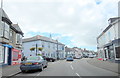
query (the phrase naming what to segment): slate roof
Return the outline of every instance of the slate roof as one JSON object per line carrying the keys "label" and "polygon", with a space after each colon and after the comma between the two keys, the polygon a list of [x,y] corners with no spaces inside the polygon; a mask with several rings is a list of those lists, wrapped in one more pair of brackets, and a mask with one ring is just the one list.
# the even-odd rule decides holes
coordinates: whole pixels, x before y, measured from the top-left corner
{"label": "slate roof", "polygon": [[23,36],[23,33],[18,24],[12,24],[12,25],[17,31],[17,32],[22,34]]}
{"label": "slate roof", "polygon": [[[52,39],[44,36],[38,35],[30,38],[27,38],[23,39],[23,43],[27,42],[40,40],[48,42],[55,43],[57,44],[57,41],[58,40],[54,40]],[[58,43],[60,45],[65,45],[59,42]]]}

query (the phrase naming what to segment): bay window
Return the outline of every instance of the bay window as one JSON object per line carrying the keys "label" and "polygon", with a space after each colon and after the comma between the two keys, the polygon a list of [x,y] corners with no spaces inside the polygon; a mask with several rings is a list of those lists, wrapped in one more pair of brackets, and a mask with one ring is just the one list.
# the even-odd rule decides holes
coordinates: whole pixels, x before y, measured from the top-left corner
{"label": "bay window", "polygon": [[9,25],[6,23],[4,23],[4,37],[8,39],[9,39]]}
{"label": "bay window", "polygon": [[10,42],[13,43],[13,31],[11,29],[9,36],[10,34]]}
{"label": "bay window", "polygon": [[22,35],[20,34],[16,34],[16,43],[18,44],[22,44]]}
{"label": "bay window", "polygon": [[3,37],[3,35],[4,23],[5,22],[1,21],[2,25],[0,27],[0,37]]}

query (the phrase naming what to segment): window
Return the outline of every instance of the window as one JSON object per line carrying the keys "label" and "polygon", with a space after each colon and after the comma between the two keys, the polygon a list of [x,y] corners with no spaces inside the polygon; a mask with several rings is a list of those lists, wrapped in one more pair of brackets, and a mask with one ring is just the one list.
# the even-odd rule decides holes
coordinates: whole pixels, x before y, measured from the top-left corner
{"label": "window", "polygon": [[3,32],[4,22],[3,21],[1,22],[2,24],[0,27],[0,37],[3,37]]}
{"label": "window", "polygon": [[13,61],[17,61],[18,59],[18,52],[13,51]]}
{"label": "window", "polygon": [[4,36],[5,38],[9,39],[9,26],[6,22],[4,25]]}
{"label": "window", "polygon": [[22,35],[18,34],[16,34],[16,43],[18,44],[22,44]]}
{"label": "window", "polygon": [[48,41],[48,48],[50,48],[50,43]]}
{"label": "window", "polygon": [[120,47],[116,47],[115,49],[116,51],[116,58],[120,58]]}
{"label": "window", "polygon": [[13,31],[11,29],[10,34],[10,42],[14,43],[13,42]]}
{"label": "window", "polygon": [[64,46],[62,46],[62,50],[64,50]]}

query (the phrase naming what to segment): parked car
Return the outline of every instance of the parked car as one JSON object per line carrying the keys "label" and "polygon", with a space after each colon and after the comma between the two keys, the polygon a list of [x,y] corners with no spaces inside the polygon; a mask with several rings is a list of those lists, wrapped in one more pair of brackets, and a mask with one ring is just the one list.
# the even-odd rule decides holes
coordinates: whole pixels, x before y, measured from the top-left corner
{"label": "parked car", "polygon": [[74,61],[74,60],[73,56],[68,56],[66,59],[66,61]]}
{"label": "parked car", "polygon": [[45,59],[41,56],[31,56],[29,57],[24,61],[21,62],[20,69],[22,72],[26,72],[30,70],[40,70],[41,71],[48,66],[48,62],[45,60],[47,59]]}
{"label": "parked car", "polygon": [[53,57],[46,57],[47,62],[48,61],[52,61],[53,62],[57,60],[57,58]]}

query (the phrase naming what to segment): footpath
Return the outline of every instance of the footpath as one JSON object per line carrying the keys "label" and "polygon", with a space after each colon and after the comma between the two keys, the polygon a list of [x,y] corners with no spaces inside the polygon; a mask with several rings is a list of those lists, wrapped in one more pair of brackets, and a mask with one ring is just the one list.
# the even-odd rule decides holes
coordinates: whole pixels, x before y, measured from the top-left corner
{"label": "footpath", "polygon": [[19,67],[21,66],[19,65],[10,65],[1,67],[2,69],[2,76],[12,76],[17,74],[21,72]]}
{"label": "footpath", "polygon": [[98,60],[97,58],[91,58],[87,60],[88,64],[89,62],[90,64],[100,68],[108,70],[113,72],[118,73],[120,74],[120,70],[119,72],[120,67],[120,63],[115,63],[107,61]]}

